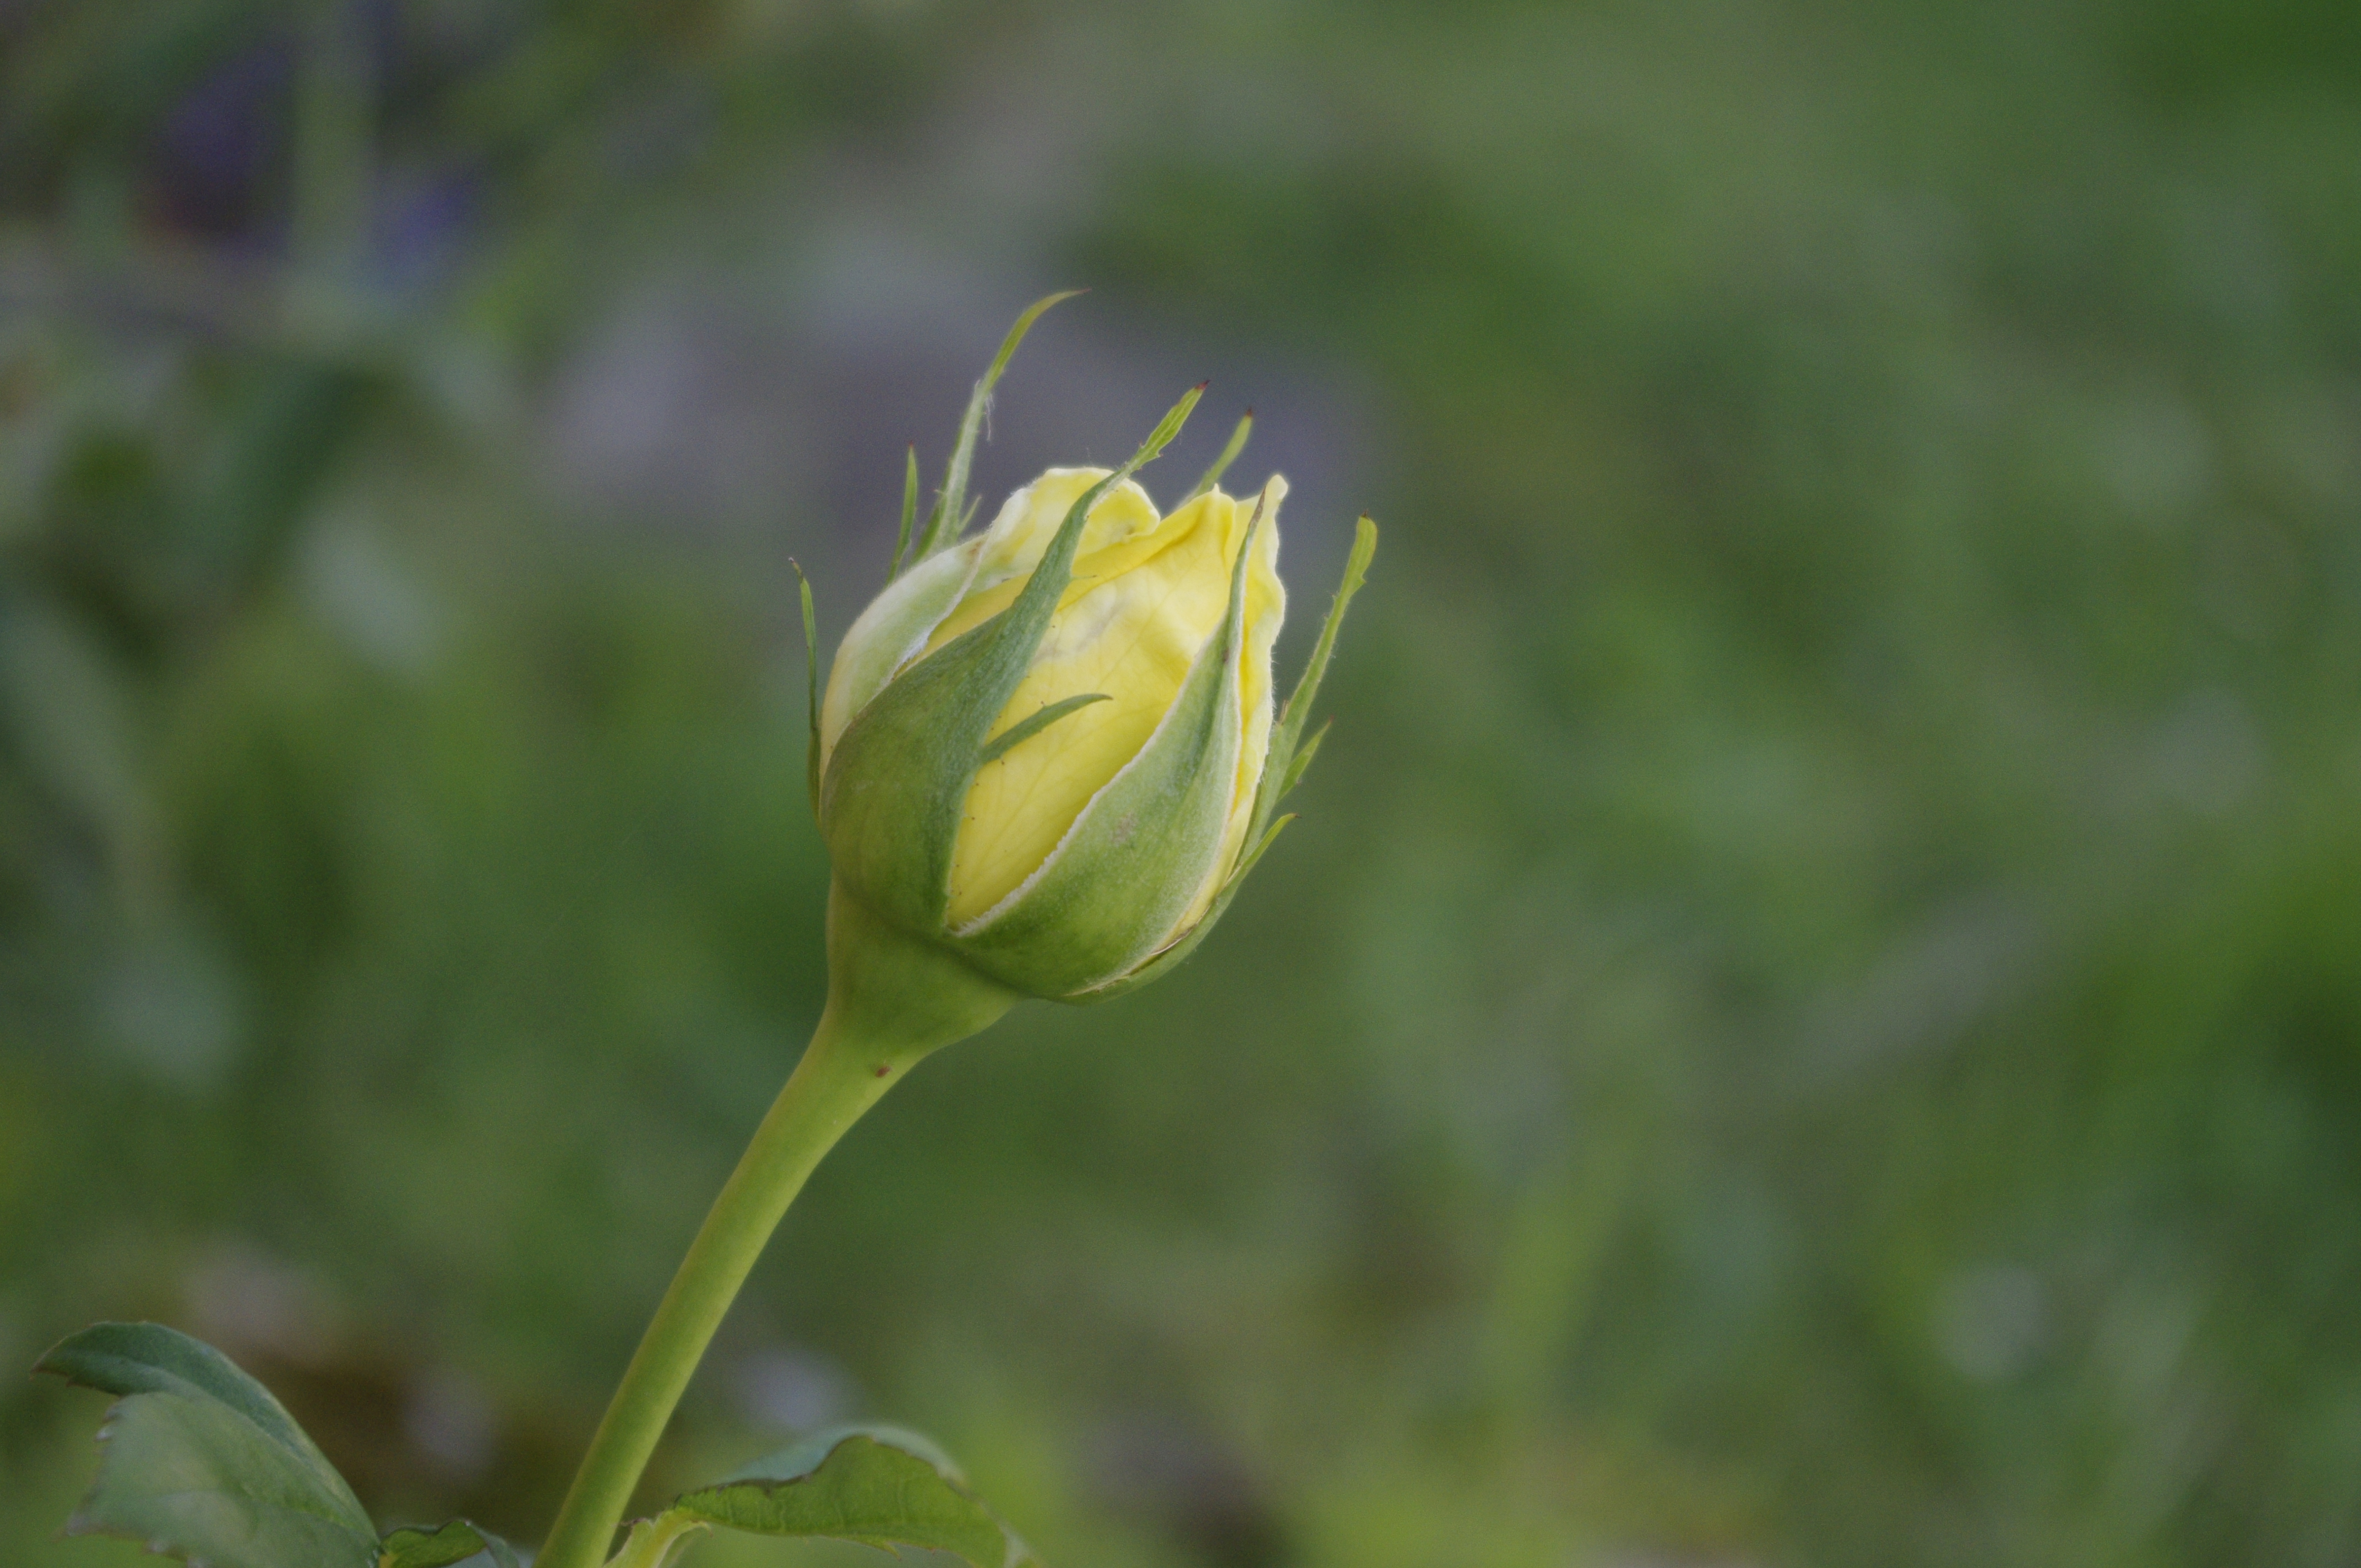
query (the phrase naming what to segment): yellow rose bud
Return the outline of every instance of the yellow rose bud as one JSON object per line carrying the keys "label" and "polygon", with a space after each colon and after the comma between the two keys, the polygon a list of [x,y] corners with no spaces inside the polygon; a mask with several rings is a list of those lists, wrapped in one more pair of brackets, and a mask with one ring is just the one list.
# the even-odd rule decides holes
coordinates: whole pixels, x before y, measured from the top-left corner
{"label": "yellow rose bud", "polygon": [[[966,795],[953,850],[946,917],[954,935],[983,923],[1047,862],[1085,806],[1137,754],[1168,715],[1199,654],[1224,620],[1234,569],[1257,505],[1263,512],[1246,576],[1238,693],[1224,721],[1235,729],[1223,835],[1204,865],[1170,868],[1192,887],[1175,930],[1200,917],[1242,849],[1272,722],[1271,650],[1285,611],[1285,590],[1277,574],[1277,511],[1287,484],[1274,476],[1258,498],[1242,501],[1213,488],[1161,519],[1140,485],[1122,480],[1087,513],[1072,573],[1029,669],[990,728],[997,734],[1070,697],[1100,696],[1017,742],[978,770]],[[892,585],[849,631],[831,674],[819,725],[823,771],[845,726],[891,671],[934,652],[1011,606],[1070,508],[1110,470],[1057,467],[1010,497],[987,532],[939,555]],[[956,578],[961,591],[947,600],[939,586]]]}
{"label": "yellow rose bud", "polygon": [[812,791],[838,880],[831,922],[855,948],[936,954],[992,992],[1082,1001],[1130,987],[1180,960],[1207,928],[1279,826],[1271,814],[1317,746],[1302,740],[1303,714],[1375,540],[1366,518],[1339,598],[1285,716],[1274,720],[1270,657],[1286,603],[1276,568],[1281,478],[1249,498],[1231,498],[1215,485],[1248,426],[1173,512],[1161,516],[1131,474],[1171,440],[1203,389],[1191,391],[1122,469],[1053,468],[1011,497],[983,533],[959,540],[969,461],[988,392],[1036,310],[1019,323],[975,393],[934,513],[916,534],[916,467],[909,467],[895,577],[847,632],[812,718]]}

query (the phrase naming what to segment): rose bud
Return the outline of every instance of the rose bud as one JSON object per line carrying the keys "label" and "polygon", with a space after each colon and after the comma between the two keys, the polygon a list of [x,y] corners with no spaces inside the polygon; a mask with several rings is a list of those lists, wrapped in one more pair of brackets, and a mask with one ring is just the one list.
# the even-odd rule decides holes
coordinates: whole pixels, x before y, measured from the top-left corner
{"label": "rose bud", "polygon": [[1018,994],[1078,1001],[1113,994],[1176,963],[1206,930],[1278,828],[1272,812],[1317,745],[1301,745],[1304,718],[1344,609],[1365,572],[1375,528],[1363,519],[1345,582],[1303,680],[1275,723],[1271,658],[1286,600],[1276,569],[1283,480],[1274,476],[1255,497],[1231,498],[1215,484],[1248,425],[1185,500],[1163,516],[1131,475],[1173,438],[1203,389],[1191,390],[1122,469],[1053,468],[1011,497],[983,532],[956,540],[967,468],[984,400],[1038,307],[1014,331],[978,390],[935,511],[913,545],[915,466],[904,499],[906,563],[844,637],[814,718],[813,794],[836,873],[832,947],[862,930],[888,931],[950,957],[988,985]]}

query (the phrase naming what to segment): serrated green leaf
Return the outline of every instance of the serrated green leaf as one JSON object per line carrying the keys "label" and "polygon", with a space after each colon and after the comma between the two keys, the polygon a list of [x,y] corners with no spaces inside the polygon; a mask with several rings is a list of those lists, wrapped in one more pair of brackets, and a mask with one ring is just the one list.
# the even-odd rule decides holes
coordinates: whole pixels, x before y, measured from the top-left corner
{"label": "serrated green leaf", "polygon": [[842,1540],[891,1550],[904,1545],[952,1552],[979,1568],[1012,1568],[1038,1561],[1005,1523],[970,1492],[956,1467],[930,1442],[916,1434],[886,1427],[848,1427],[818,1434],[717,1485],[683,1495],[667,1515],[758,1534]]}
{"label": "serrated green leaf", "polygon": [[70,1382],[115,1395],[159,1392],[214,1400],[227,1405],[278,1442],[324,1466],[326,1463],[306,1434],[266,1388],[210,1345],[170,1327],[153,1323],[101,1322],[66,1337],[41,1358],[34,1371],[60,1376]]}
{"label": "serrated green leaf", "polygon": [[363,1568],[373,1562],[374,1533],[346,1517],[318,1476],[220,1403],[200,1403],[169,1394],[131,1395],[113,1407],[100,1433],[104,1453],[97,1481],[66,1527],[68,1535],[104,1533],[142,1541],[152,1552],[214,1568]]}
{"label": "serrated green leaf", "polygon": [[417,1528],[402,1528],[385,1535],[379,1547],[377,1568],[446,1568],[486,1551],[483,1536],[467,1520],[455,1519],[433,1530]]}
{"label": "serrated green leaf", "polygon": [[656,1519],[634,1521],[622,1546],[607,1568],[673,1568],[694,1539],[710,1530],[709,1522],[670,1509]]}
{"label": "serrated green leaf", "polygon": [[346,1484],[268,1391],[210,1346],[162,1325],[105,1323],[69,1337],[45,1355],[36,1368],[122,1398],[110,1409],[100,1433],[104,1453],[99,1476],[67,1527],[68,1534],[107,1533],[140,1541],[152,1552],[217,1568],[372,1568],[377,1560],[377,1532]]}
{"label": "serrated green leaf", "polygon": [[379,1544],[376,1568],[448,1568],[483,1555],[497,1568],[517,1568],[517,1555],[508,1543],[464,1519],[453,1519],[433,1531],[408,1527],[390,1532]]}
{"label": "serrated green leaf", "polygon": [[970,514],[966,496],[974,451],[996,382],[1034,323],[1050,307],[1084,291],[1060,291],[1036,302],[1018,316],[982,378],[976,383],[964,415],[938,500],[912,558],[913,565],[928,557],[959,536]]}
{"label": "serrated green leaf", "polygon": [[839,735],[821,782],[822,826],[840,875],[854,878],[862,900],[905,929],[940,929],[949,898],[950,870],[959,819],[989,729],[1022,681],[1068,584],[1087,515],[1104,496],[1158,455],[1178,433],[1203,391],[1202,384],[1182,397],[1127,462],[1076,499],[1027,582],[1011,606],[886,681]]}

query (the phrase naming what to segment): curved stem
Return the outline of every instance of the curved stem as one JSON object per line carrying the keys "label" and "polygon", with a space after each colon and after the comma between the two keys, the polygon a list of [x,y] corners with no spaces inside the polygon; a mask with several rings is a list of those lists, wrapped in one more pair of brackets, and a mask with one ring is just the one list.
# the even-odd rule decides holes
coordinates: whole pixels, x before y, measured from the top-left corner
{"label": "curved stem", "polygon": [[908,1068],[938,1047],[980,1030],[1012,1004],[1016,997],[978,979],[949,957],[884,928],[839,892],[831,896],[829,926],[830,996],[814,1036],[708,1214],[619,1384],[537,1561],[537,1568],[599,1568],[647,1462],[708,1344],[778,1223],[820,1158]]}

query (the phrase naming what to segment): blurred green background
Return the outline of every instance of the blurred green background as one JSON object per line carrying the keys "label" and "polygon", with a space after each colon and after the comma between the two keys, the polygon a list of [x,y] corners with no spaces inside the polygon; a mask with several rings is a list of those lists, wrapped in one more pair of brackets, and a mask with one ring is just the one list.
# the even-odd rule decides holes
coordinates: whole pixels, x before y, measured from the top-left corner
{"label": "blurred green background", "polygon": [[968,386],[1022,304],[1071,283],[1005,382],[979,491],[1126,450],[1182,387],[1211,375],[1209,404],[1149,488],[1177,494],[1249,403],[1260,422],[1236,481],[1285,470],[1294,663],[1364,509],[1388,532],[1323,704],[1338,721],[1291,831],[1199,958],[1166,984],[1098,1010],[1029,1008],[919,1071],[822,1168],[715,1349],[653,1483],[698,1481],[828,1420],[884,1417],[935,1431],[1053,1564],[1119,1568],[2356,1563],[2361,1541],[2361,12],[2345,0],[1351,5],[533,0],[17,0],[0,8],[0,1562],[107,1568],[135,1550],[51,1536],[90,1473],[100,1400],[7,1372],[89,1319],[153,1316],[216,1340],[282,1393],[385,1520],[470,1515],[534,1539],[664,1277],[818,1013],[825,862],[803,803],[802,662],[788,556],[814,574],[828,647],[882,579],[906,440],[937,473]]}

